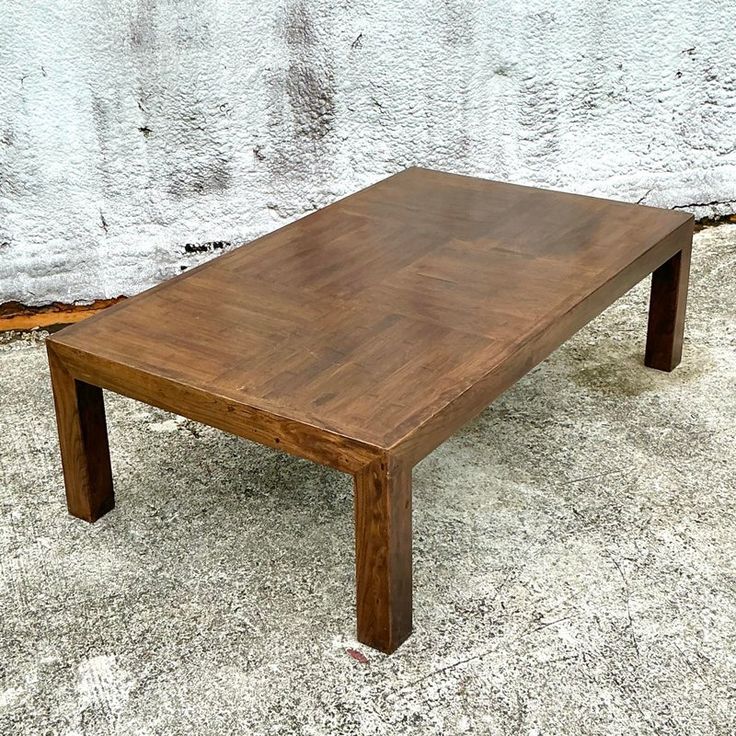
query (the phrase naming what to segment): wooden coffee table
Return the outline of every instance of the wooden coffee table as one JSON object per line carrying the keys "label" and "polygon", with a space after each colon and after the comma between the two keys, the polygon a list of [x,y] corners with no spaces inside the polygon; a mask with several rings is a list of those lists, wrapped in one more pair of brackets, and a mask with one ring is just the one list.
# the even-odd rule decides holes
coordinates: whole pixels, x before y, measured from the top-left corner
{"label": "wooden coffee table", "polygon": [[354,475],[358,639],[384,652],[392,652],[408,637],[412,628],[411,468],[579,329],[644,277],[653,272],[645,365],[669,372],[680,361],[693,225],[689,214],[411,168],[64,330],[47,340],[69,513],[92,522],[114,507],[102,387],[287,452]]}

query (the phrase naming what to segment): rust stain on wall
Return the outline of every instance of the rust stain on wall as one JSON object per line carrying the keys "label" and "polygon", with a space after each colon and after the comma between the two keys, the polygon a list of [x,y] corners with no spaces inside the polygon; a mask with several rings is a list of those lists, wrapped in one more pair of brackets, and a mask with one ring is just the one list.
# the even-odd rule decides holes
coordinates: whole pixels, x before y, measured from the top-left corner
{"label": "rust stain on wall", "polygon": [[71,304],[56,302],[38,307],[32,307],[24,305],[16,301],[11,301],[0,305],[0,332],[5,332],[13,330],[28,330],[36,328],[54,329],[83,320],[127,298],[122,296],[110,299],[101,299],[85,305]]}

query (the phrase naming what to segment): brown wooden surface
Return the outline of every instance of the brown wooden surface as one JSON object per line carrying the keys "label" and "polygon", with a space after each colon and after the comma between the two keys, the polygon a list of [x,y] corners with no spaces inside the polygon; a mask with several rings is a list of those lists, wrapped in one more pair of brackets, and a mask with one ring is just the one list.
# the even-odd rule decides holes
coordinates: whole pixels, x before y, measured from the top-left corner
{"label": "brown wooden surface", "polygon": [[145,373],[163,386],[168,380],[320,430],[334,432],[388,450],[492,372],[535,335],[554,327],[565,315],[593,297],[596,314],[608,305],[597,301],[596,293],[675,231],[679,231],[664,253],[632,274],[625,287],[648,274],[685,245],[692,217],[681,213],[414,169],[409,170],[213,261],[57,334],[52,340],[110,362],[109,374],[122,365]]}
{"label": "brown wooden surface", "polygon": [[686,247],[652,273],[650,305],[645,361],[646,366],[665,371],[671,371],[678,365],[681,359],[691,252],[691,247]]}
{"label": "brown wooden surface", "polygon": [[409,635],[412,627],[411,498],[411,467],[387,456],[369,464],[355,476],[356,575],[357,589],[356,599],[358,640],[384,652],[393,652]]}
{"label": "brown wooden surface", "polygon": [[659,367],[679,354],[687,272],[677,254],[691,246],[693,217],[676,212],[411,168],[67,329],[50,338],[52,353],[70,374],[87,384],[101,386],[266,444],[355,474],[359,631],[362,640],[389,652],[410,630],[410,513],[403,504],[410,495],[411,467],[633,285],[656,269],[648,345],[659,354],[670,346],[672,355],[651,359]]}
{"label": "brown wooden surface", "polygon": [[92,523],[114,507],[114,497],[102,389],[75,379],[56,355],[53,346],[47,343],[49,360],[66,492],[69,513]]}

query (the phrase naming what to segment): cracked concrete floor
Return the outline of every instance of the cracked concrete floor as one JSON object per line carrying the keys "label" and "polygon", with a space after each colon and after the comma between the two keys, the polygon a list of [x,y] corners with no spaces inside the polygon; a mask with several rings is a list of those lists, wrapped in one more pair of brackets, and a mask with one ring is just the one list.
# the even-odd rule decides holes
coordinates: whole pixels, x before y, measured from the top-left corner
{"label": "cracked concrete floor", "polygon": [[[0,733],[5,734],[549,734],[731,734],[736,732],[736,391],[736,226],[705,229],[696,239],[684,363],[669,376],[641,366],[648,284],[638,286],[415,469],[415,632],[391,658],[364,648],[354,639],[352,489],[350,478],[113,395],[106,396],[118,507],[93,527],[66,515],[45,354],[40,338],[26,337],[0,347]],[[352,648],[366,656],[363,663],[346,651]]]}

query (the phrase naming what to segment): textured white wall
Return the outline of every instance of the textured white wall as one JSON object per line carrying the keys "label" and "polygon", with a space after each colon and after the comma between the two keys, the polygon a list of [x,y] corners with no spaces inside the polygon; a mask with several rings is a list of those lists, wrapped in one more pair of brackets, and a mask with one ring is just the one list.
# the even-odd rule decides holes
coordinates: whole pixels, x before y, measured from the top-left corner
{"label": "textured white wall", "polygon": [[736,201],[736,39],[733,0],[528,0],[524,2],[449,0],[432,2],[388,0],[253,2],[242,0],[0,0],[0,302],[15,299],[30,304],[91,299],[138,291],[229,246],[250,239],[410,164],[688,209],[700,216],[734,212]]}

